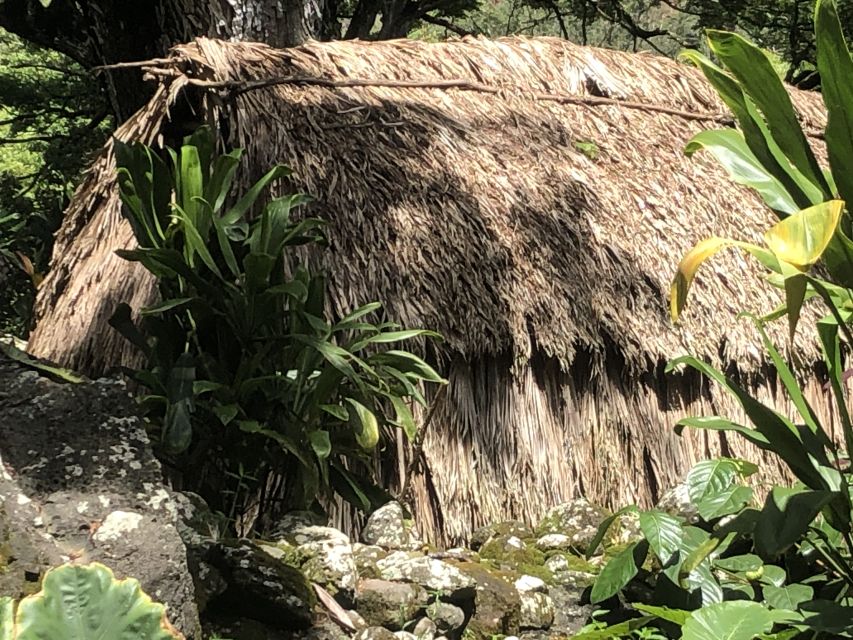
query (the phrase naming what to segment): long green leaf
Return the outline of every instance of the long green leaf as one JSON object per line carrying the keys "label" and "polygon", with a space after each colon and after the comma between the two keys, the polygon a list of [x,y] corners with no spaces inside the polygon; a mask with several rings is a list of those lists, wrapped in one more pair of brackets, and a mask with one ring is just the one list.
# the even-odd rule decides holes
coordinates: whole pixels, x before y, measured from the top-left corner
{"label": "long green leaf", "polygon": [[733,129],[703,130],[691,139],[685,148],[685,152],[689,157],[701,149],[709,151],[723,167],[735,182],[755,189],[770,208],[783,215],[790,215],[800,209],[789,193],[778,179],[766,169],[747,145],[741,132]]}
{"label": "long green leaf", "polygon": [[590,595],[590,600],[594,605],[613,596],[623,589],[636,575],[640,567],[645,560],[649,546],[647,541],[639,541],[631,544],[609,561],[600,572],[592,588]]}
{"label": "long green leaf", "polygon": [[703,55],[695,51],[686,51],[680,56],[701,69],[706,78],[731,110],[738,122],[746,143],[763,167],[782,184],[800,208],[805,208],[825,200],[822,191],[794,168],[779,147],[752,101],[746,96],[742,87],[733,78]]}
{"label": "long green leaf", "polygon": [[823,191],[825,200],[833,197],[822,171],[801,127],[790,96],[767,55],[758,47],[739,35],[731,32],[708,30],[707,35],[712,51],[731,72],[762,113],[774,139],[784,154],[807,179]]}
{"label": "long green leaf", "polygon": [[827,109],[828,118],[825,138],[830,165],[841,198],[849,203],[853,201],[853,123],[853,62],[841,26],[834,0],[818,0],[815,9],[815,33],[817,53],[817,65],[821,81],[821,93]]}

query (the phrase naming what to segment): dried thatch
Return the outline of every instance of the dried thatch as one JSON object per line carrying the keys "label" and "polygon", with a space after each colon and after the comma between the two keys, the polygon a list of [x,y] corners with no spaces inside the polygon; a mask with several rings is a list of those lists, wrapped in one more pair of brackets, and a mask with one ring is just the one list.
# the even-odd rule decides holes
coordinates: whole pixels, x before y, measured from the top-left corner
{"label": "dried thatch", "polygon": [[[607,503],[649,502],[696,460],[720,451],[757,457],[740,443],[703,434],[679,440],[670,427],[684,413],[733,413],[730,402],[692,376],[663,376],[663,362],[688,351],[733,369],[764,398],[776,393],[752,330],[734,316],[743,309],[767,309],[775,304],[746,260],[734,253],[716,261],[699,282],[683,327],[673,328],[667,319],[666,294],[678,258],[697,240],[713,234],[757,240],[773,218],[750,192],[731,184],[710,158],[686,159],[681,149],[692,134],[727,121],[723,106],[695,70],[664,58],[580,47],[561,40],[516,38],[493,41],[474,39],[435,44],[410,41],[314,43],[290,50],[204,40],[176,48],[171,59],[148,70],[160,85],[150,104],[117,132],[120,139],[154,142],[190,113],[217,126],[225,146],[245,147],[251,180],[277,161],[293,166],[295,178],[279,190],[300,189],[318,198],[314,213],[329,218],[331,249],[320,258],[329,271],[333,311],[378,299],[403,325],[435,328],[447,338],[436,354],[452,382],[426,437],[427,472],[415,482],[415,509],[432,536],[458,537],[483,521],[509,517],[534,518],[552,504],[581,493]],[[30,345],[36,353],[93,373],[132,356],[104,322],[118,301],[141,304],[153,295],[150,279],[111,253],[132,240],[120,215],[108,146],[79,189],[57,240],[53,268],[39,295],[39,323]],[[795,102],[807,129],[822,130],[824,116],[818,97],[797,93]],[[815,406],[826,406],[819,384],[811,382]],[[807,359],[817,359],[812,345],[804,344]]]}

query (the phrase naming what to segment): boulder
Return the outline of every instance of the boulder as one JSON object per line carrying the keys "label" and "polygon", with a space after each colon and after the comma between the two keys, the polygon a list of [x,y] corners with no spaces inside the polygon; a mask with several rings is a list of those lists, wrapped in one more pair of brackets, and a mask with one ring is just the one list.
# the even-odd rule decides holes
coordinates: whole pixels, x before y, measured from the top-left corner
{"label": "boulder", "polygon": [[551,586],[548,594],[553,604],[554,618],[550,629],[551,633],[566,637],[572,637],[586,624],[595,609],[592,605],[580,605],[584,588],[577,588],[558,586]]}
{"label": "boulder", "polygon": [[379,508],[370,515],[362,532],[362,541],[367,544],[374,545],[391,550],[412,550],[420,548],[422,544],[419,539],[411,521],[406,519],[405,513],[401,505],[395,501],[391,501]]}
{"label": "boulder", "polygon": [[584,552],[597,534],[599,526],[609,515],[607,511],[590,503],[585,498],[579,498],[558,505],[549,510],[538,526],[536,532],[539,538],[549,534],[560,534],[568,537],[573,547]]}
{"label": "boulder", "polygon": [[547,534],[538,538],[535,544],[536,548],[544,552],[556,550],[569,550],[573,545],[572,540],[568,535],[557,533],[550,534]]}
{"label": "boulder", "polygon": [[359,631],[353,636],[353,640],[397,640],[397,638],[392,631],[378,626],[373,626]]}
{"label": "boulder", "polygon": [[313,589],[301,571],[273,558],[257,545],[247,540],[219,541],[212,545],[207,560],[221,573],[228,585],[227,590],[212,603],[211,607],[234,618],[255,620],[281,628],[305,629],[311,626],[316,599]]}
{"label": "boulder", "polygon": [[437,634],[437,626],[430,618],[424,617],[417,621],[417,622],[412,629],[412,633],[420,640],[433,640]]}
{"label": "boulder", "polygon": [[414,583],[429,591],[438,593],[442,598],[452,602],[464,601],[473,597],[476,584],[475,580],[463,573],[454,565],[444,561],[427,557],[409,557],[406,553],[396,552],[376,563],[383,580]]}
{"label": "boulder", "polygon": [[465,623],[466,616],[464,611],[460,608],[452,604],[440,601],[436,601],[428,607],[427,612],[428,617],[434,624],[437,633],[443,635],[448,635],[462,628]]}
{"label": "boulder", "polygon": [[506,521],[498,523],[487,525],[474,531],[470,540],[469,545],[472,550],[477,551],[493,538],[500,536],[514,536],[523,540],[533,537],[534,531],[526,524],[520,521]]}
{"label": "boulder", "polygon": [[66,383],[55,382],[0,353],[0,564],[0,586],[3,594],[20,595],[34,589],[47,567],[64,561],[99,562],[111,567],[118,577],[135,577],[151,597],[166,604],[171,622],[189,638],[199,638],[201,634],[193,581],[188,567],[186,550],[177,529],[177,508],[172,495],[163,484],[160,465],[154,457],[137,409],[123,381],[111,379]]}
{"label": "boulder", "polygon": [[426,607],[428,600],[428,593],[418,584],[392,582],[384,580],[366,579],[359,582],[356,594],[356,609],[368,625],[384,627],[391,630],[401,630],[409,622],[417,618],[420,612]]}
{"label": "boulder", "polygon": [[509,635],[518,633],[521,606],[520,597],[511,580],[515,576],[509,575],[504,576],[501,572],[491,570],[484,565],[469,563],[457,563],[457,569],[476,584],[474,599],[473,613],[466,628],[479,640],[487,640],[496,635]]}
{"label": "boulder", "polygon": [[390,554],[380,546],[355,543],[352,546],[353,555],[356,567],[359,577],[364,578],[380,578],[377,562],[385,558]]}
{"label": "boulder", "polygon": [[689,523],[694,523],[698,522],[700,518],[698,510],[689,495],[689,490],[686,482],[681,482],[664,493],[656,506],[656,508],[671,515],[683,518]]}
{"label": "boulder", "polygon": [[519,625],[521,629],[538,629],[545,630],[551,627],[553,623],[555,613],[552,599],[545,593],[530,591],[524,591],[519,593],[521,604]]}

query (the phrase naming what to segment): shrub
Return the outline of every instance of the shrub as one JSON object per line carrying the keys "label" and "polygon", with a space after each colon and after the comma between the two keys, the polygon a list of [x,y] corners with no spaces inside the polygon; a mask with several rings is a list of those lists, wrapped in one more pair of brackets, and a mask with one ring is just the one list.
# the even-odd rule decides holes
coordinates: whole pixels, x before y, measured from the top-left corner
{"label": "shrub", "polygon": [[[604,602],[638,582],[650,588],[649,602],[635,604],[635,628],[654,623],[673,636],[693,640],[716,638],[840,638],[853,636],[853,533],[849,453],[853,448],[853,429],[844,390],[843,343],[853,343],[849,325],[853,314],[853,251],[851,218],[846,205],[853,196],[853,65],[832,0],[818,0],[815,11],[818,63],[829,120],[825,135],[831,171],[820,168],[787,94],[764,52],[734,33],[709,31],[709,44],[723,68],[694,51],[684,56],[698,65],[735,115],[739,129],[700,132],[686,147],[689,154],[703,148],[713,153],[736,181],[754,188],[782,220],[765,233],[765,247],[720,237],[703,240],[681,262],[670,293],[673,321],[682,313],[693,278],[702,262],[724,247],[737,246],[757,258],[770,273],[768,281],[784,293],[784,305],[762,317],[748,314],[776,370],[779,381],[798,414],[795,420],[756,400],[732,378],[690,355],[674,360],[667,369],[689,365],[736,397],[752,426],[739,424],[722,415],[681,419],[677,427],[734,432],[781,458],[797,481],[791,486],[773,486],[761,505],[743,481],[756,467],[741,460],[722,459],[701,463],[688,475],[688,489],[701,518],[695,523],[655,510],[639,512],[642,537],[604,567],[591,592],[592,601]],[[793,339],[804,303],[814,298],[829,310],[816,327],[845,444],[839,445],[808,402],[793,371],[766,332],[766,324],[785,316]],[[821,261],[829,277],[821,279],[811,267]],[[598,536],[604,535],[610,521],[604,523]]]}
{"label": "shrub", "polygon": [[[388,499],[367,478],[365,462],[387,427],[402,428],[410,439],[417,432],[410,403],[426,404],[419,385],[444,381],[425,361],[409,352],[388,347],[409,340],[438,338],[438,334],[420,329],[404,330],[392,323],[370,321],[381,310],[378,303],[367,304],[336,321],[327,319],[324,277],[295,262],[294,248],[323,242],[322,221],[314,218],[294,219],[290,213],[309,200],[301,195],[279,197],[260,207],[256,204],[268,184],[290,173],[277,165],[232,204],[230,189],[241,158],[240,149],[217,156],[211,131],[204,127],[187,140],[179,151],[169,150],[169,165],[147,146],[116,146],[124,213],[131,224],[140,248],[118,253],[126,259],[138,261],[156,277],[162,301],[141,311],[142,327],[134,325],[127,305],[120,307],[110,322],[145,353],[146,365],[133,374],[151,393],[143,401],[158,432],[162,455],[187,470],[184,477],[223,512],[238,520],[256,500],[260,510],[305,509],[335,492],[365,511]],[[224,490],[231,498],[217,499]]]}

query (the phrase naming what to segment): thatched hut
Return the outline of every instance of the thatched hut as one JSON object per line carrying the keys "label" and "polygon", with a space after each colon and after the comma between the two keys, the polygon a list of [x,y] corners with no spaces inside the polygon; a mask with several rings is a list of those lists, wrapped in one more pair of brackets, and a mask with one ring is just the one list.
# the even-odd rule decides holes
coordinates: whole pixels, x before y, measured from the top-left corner
{"label": "thatched hut", "polygon": [[[414,41],[313,43],[287,50],[203,39],[175,49],[169,60],[151,62],[146,71],[159,87],[149,104],[118,130],[117,138],[152,143],[171,140],[190,120],[213,123],[224,146],[246,148],[246,183],[278,161],[291,165],[295,177],[278,191],[304,190],[317,198],[312,213],[329,219],[330,250],[317,257],[329,271],[333,312],[378,299],[401,324],[440,330],[446,341],[432,354],[451,382],[425,437],[426,466],[414,482],[416,515],[432,537],[459,538],[481,523],[509,517],[533,519],[551,505],[580,494],[604,503],[651,502],[698,459],[720,453],[758,457],[738,439],[706,434],[677,438],[671,428],[680,415],[709,413],[739,415],[730,400],[692,375],[664,376],[665,361],[689,351],[728,369],[762,398],[774,399],[778,391],[750,326],[735,317],[743,309],[768,309],[775,304],[745,258],[733,252],[716,261],[696,288],[684,325],[673,328],[667,318],[666,295],[678,258],[698,240],[713,234],[757,240],[773,218],[753,194],[731,183],[710,157],[685,158],[682,146],[696,131],[731,124],[719,99],[694,69],[664,58],[581,47],[562,40],[513,38],[494,41],[471,39],[435,44]],[[155,294],[150,277],[112,254],[133,241],[120,213],[111,147],[106,147],[79,188],[57,239],[52,269],[39,294],[37,328],[30,341],[33,352],[92,374],[133,357],[131,349],[105,323],[117,303],[144,304]],[[818,96],[795,94],[795,102],[807,129],[822,130],[824,116]],[[816,407],[827,407],[811,364],[801,370]],[[803,346],[806,364],[818,360],[813,346]]]}

